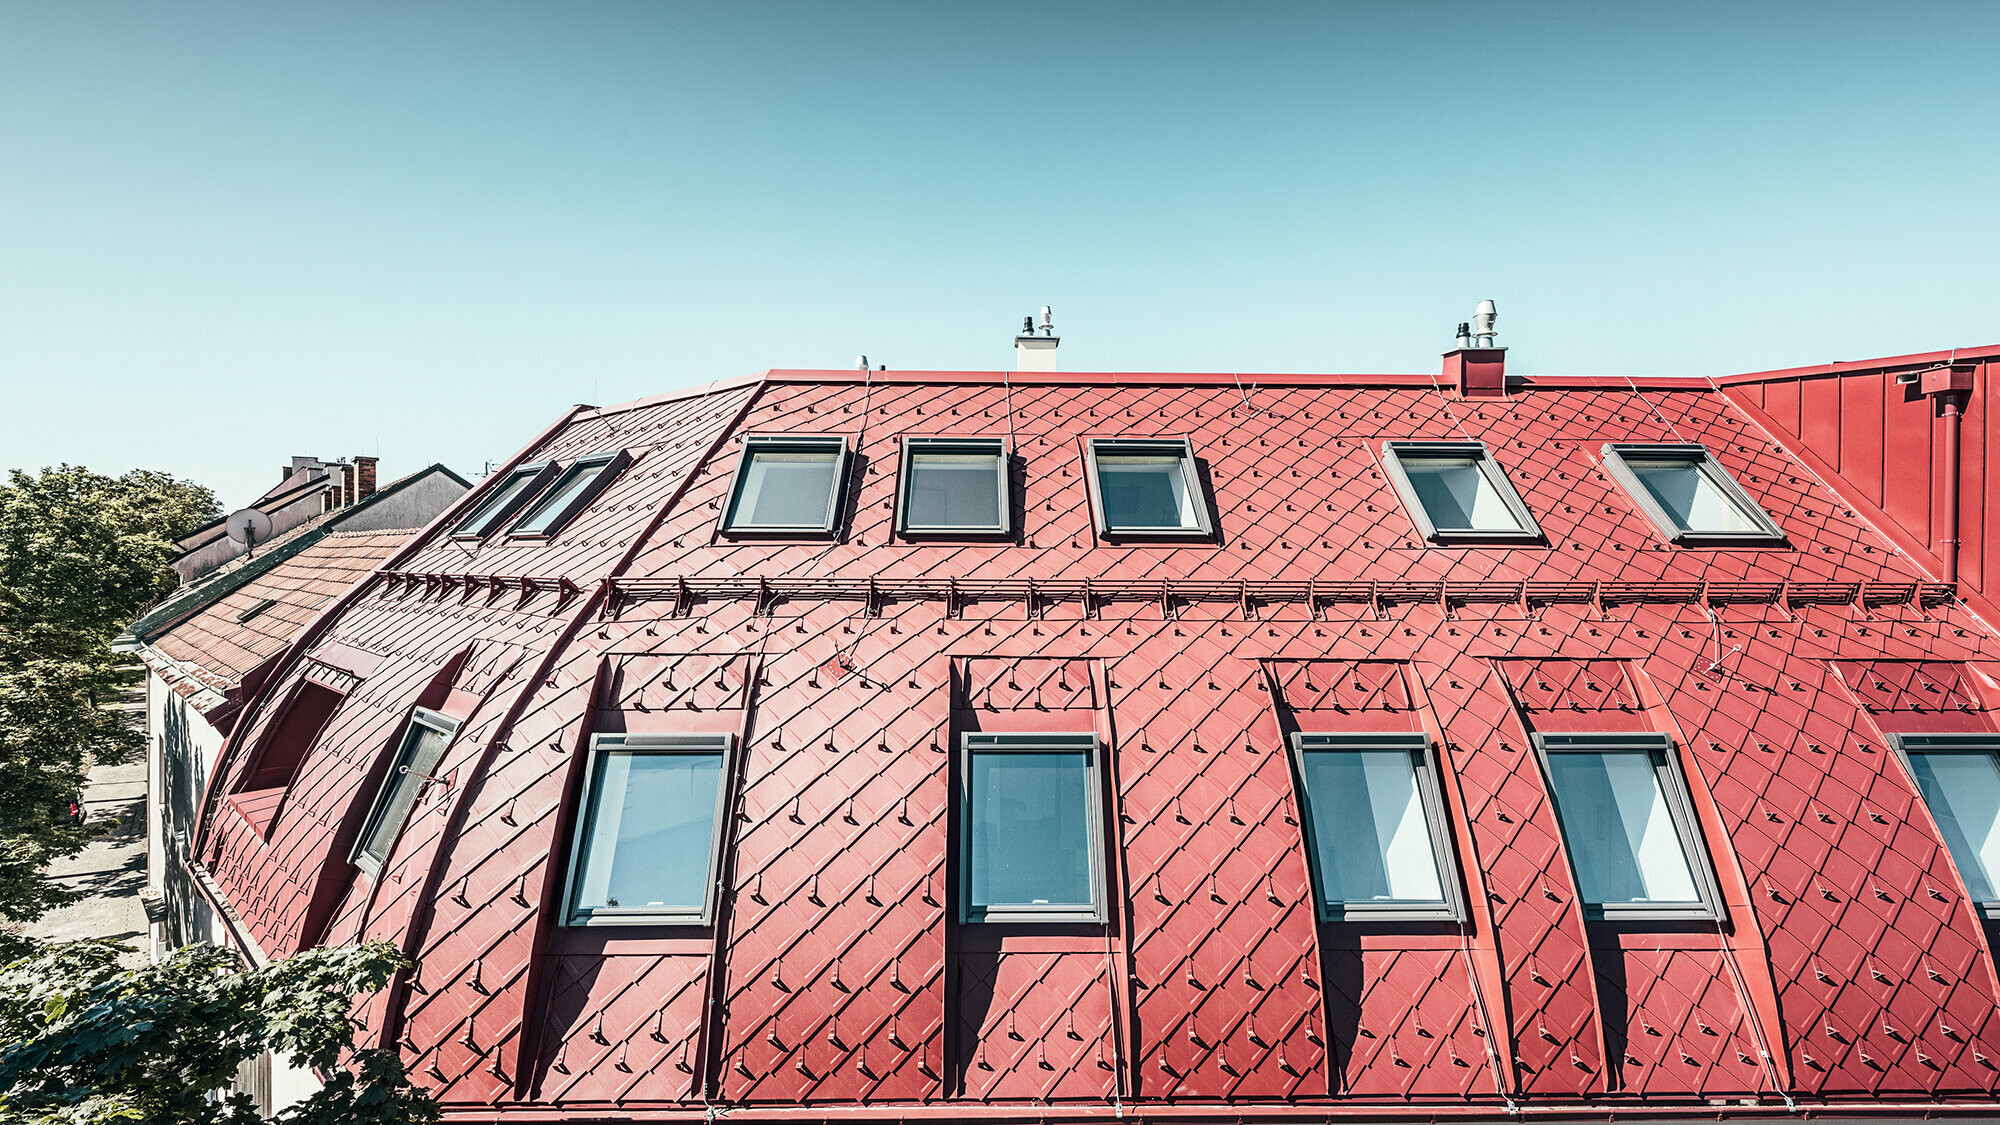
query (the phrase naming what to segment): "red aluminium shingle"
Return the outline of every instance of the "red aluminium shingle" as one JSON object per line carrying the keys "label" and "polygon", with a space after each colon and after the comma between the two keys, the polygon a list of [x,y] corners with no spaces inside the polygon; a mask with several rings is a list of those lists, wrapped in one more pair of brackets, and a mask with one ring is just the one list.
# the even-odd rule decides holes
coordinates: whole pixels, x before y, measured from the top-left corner
{"label": "red aluminium shingle", "polygon": [[[1993,1110],[2000,990],[1987,938],[1938,832],[1886,739],[1945,699],[1955,728],[1992,730],[1996,637],[1924,568],[1730,396],[1699,380],[1534,382],[1503,399],[1465,401],[1421,378],[912,374],[795,373],[575,416],[520,455],[530,462],[627,449],[633,465],[550,542],[424,540],[338,606],[299,651],[336,643],[380,658],[351,688],[266,827],[220,801],[308,662],[284,664],[241,723],[210,797],[201,854],[267,952],[374,937],[399,942],[418,966],[356,1011],[370,1040],[398,1046],[456,1120],[778,1112],[852,1117],[1257,1114],[1497,1115],[1523,1102],[1582,1112],[1674,1112],[1732,1098],[1741,1114],[1784,1112],[1782,1095],[1817,1106]],[[615,932],[560,926],[563,864],[587,735],[606,729],[728,732],[743,739],[727,807],[721,912],[712,926]],[[1035,931],[961,925],[952,909],[953,739],[972,730],[1095,730],[1104,748],[1109,924]],[[1463,923],[1371,924],[1318,920],[1285,738],[1290,729],[1424,731],[1436,741],[1448,834],[1468,903]],[[1723,902],[1721,923],[1609,924],[1587,920],[1531,731],[1653,730],[1673,737]],[[1426,547],[1382,474],[1382,440],[1482,439],[1549,535],[1539,547]],[[1603,443],[1702,441],[1790,537],[1783,547],[1673,549],[1596,463]],[[1193,441],[1221,533],[1202,544],[1103,544],[1092,530],[1079,443],[1088,436],[1170,436]],[[1017,537],[1011,542],[911,542],[892,533],[900,436],[1007,435],[1017,458]],[[845,433],[857,454],[838,536],[810,541],[730,539],[716,528],[744,433]],[[378,877],[357,875],[344,854],[411,705],[422,697],[463,719]]]}

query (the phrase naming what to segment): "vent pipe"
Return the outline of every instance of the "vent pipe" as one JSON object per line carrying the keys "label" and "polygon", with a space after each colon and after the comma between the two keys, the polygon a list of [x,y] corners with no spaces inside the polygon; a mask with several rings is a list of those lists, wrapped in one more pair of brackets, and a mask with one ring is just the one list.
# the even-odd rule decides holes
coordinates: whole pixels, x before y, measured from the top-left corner
{"label": "vent pipe", "polygon": [[1051,307],[1043,306],[1040,312],[1041,324],[1038,334],[1033,315],[1024,318],[1023,328],[1015,340],[1018,371],[1058,371],[1056,352],[1060,339],[1054,333]]}

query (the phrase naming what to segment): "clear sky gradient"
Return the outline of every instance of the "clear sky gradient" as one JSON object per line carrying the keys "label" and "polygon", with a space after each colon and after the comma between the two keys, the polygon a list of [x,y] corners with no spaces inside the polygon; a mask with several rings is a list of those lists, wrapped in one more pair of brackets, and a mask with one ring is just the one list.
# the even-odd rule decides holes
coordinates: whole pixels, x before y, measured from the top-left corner
{"label": "clear sky gradient", "polygon": [[0,6],[0,469],[70,461],[108,472],[150,466],[211,484],[232,507],[270,486],[287,456],[380,453],[385,479],[438,460],[470,476],[516,449],[572,402],[615,402],[771,367],[850,367],[857,352],[897,369],[1012,367],[1011,335],[1026,312],[1053,304],[1066,369],[1429,372],[1478,298],[1497,299],[1512,369],[1534,373],[1716,374],[1999,341],[2000,4],[1158,5],[439,3],[112,3],[9,0]]}

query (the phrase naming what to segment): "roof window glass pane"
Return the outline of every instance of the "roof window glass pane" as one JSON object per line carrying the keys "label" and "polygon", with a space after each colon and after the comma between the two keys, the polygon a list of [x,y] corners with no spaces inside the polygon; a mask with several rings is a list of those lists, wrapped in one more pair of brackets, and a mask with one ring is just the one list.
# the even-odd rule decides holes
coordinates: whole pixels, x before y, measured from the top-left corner
{"label": "roof window glass pane", "polygon": [[1908,757],[1921,792],[1940,829],[1973,901],[1990,903],[2000,899],[1995,890],[1995,877],[2000,874],[2000,766],[1992,752],[1909,752]]}
{"label": "roof window glass pane", "polygon": [[964,813],[967,846],[968,915],[985,917],[996,911],[1048,915],[1090,915],[1096,911],[1091,750],[1063,748],[1031,749],[1012,746],[972,748],[967,765],[967,803]]}
{"label": "roof window glass pane", "polygon": [[454,527],[452,535],[458,537],[478,537],[486,534],[524,499],[524,492],[539,479],[546,466],[532,465],[516,469],[482,502]]}
{"label": "roof window glass pane", "polygon": [[1522,525],[1474,457],[1467,456],[1401,456],[1400,461],[1411,486],[1437,531],[1470,530],[1521,531]]}
{"label": "roof window glass pane", "polygon": [[1140,530],[1157,528],[1194,529],[1200,526],[1194,499],[1190,494],[1180,455],[1106,453],[1097,454],[1098,481],[1108,528]]}
{"label": "roof window glass pane", "polygon": [[1001,489],[1003,466],[1000,450],[997,446],[991,452],[913,449],[908,458],[906,529],[994,529],[1001,526]]}
{"label": "roof window glass pane", "polygon": [[1726,532],[1756,535],[1764,530],[1756,519],[1740,507],[1712,480],[1700,461],[1686,458],[1652,459],[1628,455],[1626,462],[1633,475],[1681,531]]}
{"label": "roof window glass pane", "polygon": [[1307,795],[1322,895],[1330,906],[1356,902],[1441,902],[1444,895],[1412,753],[1402,749],[1313,750],[1301,753],[1301,770]]}
{"label": "roof window glass pane", "polygon": [[1568,751],[1546,755],[1564,834],[1585,901],[1593,904],[1644,903],[1693,903],[1702,899],[1668,800],[1662,787],[1653,753],[1645,750],[1597,752]]}
{"label": "roof window glass pane", "polygon": [[719,747],[698,752],[679,751],[613,750],[600,752],[587,798],[573,911],[617,910],[699,915],[705,910],[723,753]]}
{"label": "roof window glass pane", "polygon": [[750,450],[737,496],[728,524],[734,528],[821,528],[830,523],[829,509],[841,453],[836,447],[823,450]]}
{"label": "roof window glass pane", "polygon": [[455,725],[439,716],[429,722],[420,717],[411,721],[390,773],[380,789],[356,854],[356,862],[369,871],[379,871],[401,830],[418,793],[434,771]]}
{"label": "roof window glass pane", "polygon": [[534,503],[509,533],[517,535],[547,535],[557,520],[564,516],[572,501],[600,482],[600,474],[612,459],[606,457],[597,457],[575,463],[566,470],[553,487]]}
{"label": "roof window glass pane", "polygon": [[1684,546],[1783,546],[1784,533],[1714,458],[1706,447],[1699,444],[1650,444],[1608,443],[1603,448],[1605,470],[1620,483],[1635,505],[1667,539]]}

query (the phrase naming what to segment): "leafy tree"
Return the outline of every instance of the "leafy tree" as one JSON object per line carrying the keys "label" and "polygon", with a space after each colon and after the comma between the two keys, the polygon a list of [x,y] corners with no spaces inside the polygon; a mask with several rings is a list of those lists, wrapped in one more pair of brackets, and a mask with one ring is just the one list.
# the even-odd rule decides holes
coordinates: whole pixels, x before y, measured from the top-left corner
{"label": "leafy tree", "polygon": [[389,943],[312,950],[254,969],[242,969],[231,954],[215,946],[188,946],[160,964],[120,969],[120,947],[108,941],[50,944],[0,970],[0,1119],[44,1125],[105,1125],[128,1121],[217,1125],[246,1125],[259,1119],[247,1093],[211,1100],[209,1094],[230,1084],[240,1064],[269,1050],[299,1066],[311,1065],[329,1078],[324,1088],[276,1117],[283,1125],[414,1125],[438,1120],[436,1103],[411,1085],[393,1049],[352,1050],[351,997],[382,987],[403,960]]}
{"label": "leafy tree", "polygon": [[213,518],[219,507],[211,490],[143,469],[113,479],[65,464],[33,475],[13,470],[8,486],[0,486],[0,659],[27,652],[43,658],[89,659],[96,656],[124,625],[174,587],[175,577],[167,565],[176,552],[172,541]]}
{"label": "leafy tree", "polygon": [[143,738],[97,704],[119,673],[108,643],[128,621],[174,587],[173,541],[211,519],[219,508],[211,490],[143,469],[114,479],[66,465],[32,474],[15,471],[0,489],[0,922],[28,921],[73,896],[40,875],[50,861],[82,849],[88,834],[65,824],[58,814],[80,788],[88,761],[121,761],[143,744]]}

